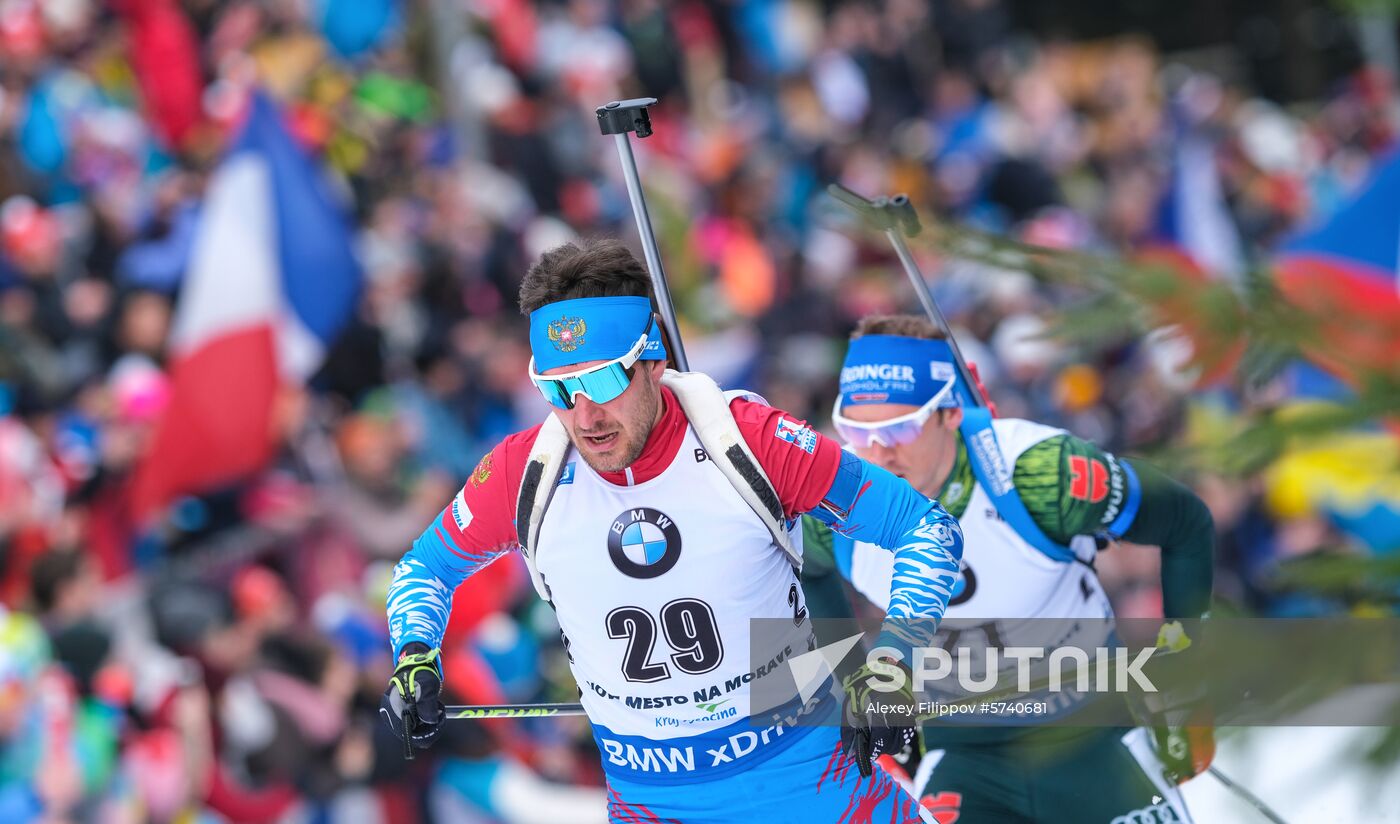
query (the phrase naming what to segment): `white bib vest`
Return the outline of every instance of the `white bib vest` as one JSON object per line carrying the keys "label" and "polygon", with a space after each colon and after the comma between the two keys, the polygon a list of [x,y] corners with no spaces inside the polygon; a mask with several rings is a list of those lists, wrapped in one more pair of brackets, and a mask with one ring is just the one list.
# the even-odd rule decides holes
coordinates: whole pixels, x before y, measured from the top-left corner
{"label": "white bib vest", "polygon": [[[963,579],[955,589],[943,621],[960,623],[1000,619],[999,634],[1002,644],[1042,644],[1042,639],[1015,638],[1015,619],[1112,618],[1112,606],[1094,572],[1086,563],[1055,561],[1027,542],[998,514],[991,499],[978,483],[959,522],[964,536]],[[887,605],[893,561],[892,553],[867,543],[855,542],[851,557],[851,582],[864,597],[883,609]],[[1028,448],[1064,431],[1024,420],[1000,419],[993,422],[997,439],[1009,467]],[[1070,545],[1080,559],[1092,559],[1095,549],[1092,536],[1075,536]]]}
{"label": "white bib vest", "polygon": [[567,642],[573,672],[591,721],[619,734],[665,739],[706,733],[748,717],[751,658],[749,618],[787,619],[791,629],[784,644],[763,656],[806,653],[811,633],[810,619],[794,622],[793,594],[801,591],[792,561],[703,448],[689,425],[677,456],[659,476],[633,486],[618,486],[605,480],[571,453],[540,527],[535,564]]}

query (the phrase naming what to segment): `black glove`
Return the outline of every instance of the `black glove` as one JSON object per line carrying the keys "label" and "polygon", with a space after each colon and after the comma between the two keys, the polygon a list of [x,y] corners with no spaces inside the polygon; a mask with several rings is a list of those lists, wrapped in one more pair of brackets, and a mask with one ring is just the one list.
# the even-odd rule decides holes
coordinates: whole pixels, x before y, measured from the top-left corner
{"label": "black glove", "polygon": [[872,776],[874,761],[884,754],[907,758],[917,748],[916,705],[913,698],[909,673],[904,671],[904,685],[900,690],[884,691],[875,687],[887,683],[890,677],[874,669],[867,663],[843,681],[845,698],[841,739],[842,752],[855,759],[861,777]]}
{"label": "black glove", "polygon": [[380,713],[387,721],[396,736],[405,741],[405,756],[411,758],[412,748],[428,749],[439,735],[444,721],[445,712],[441,697],[442,682],[438,662],[440,651],[416,642],[406,644],[401,652],[398,666],[381,700]]}

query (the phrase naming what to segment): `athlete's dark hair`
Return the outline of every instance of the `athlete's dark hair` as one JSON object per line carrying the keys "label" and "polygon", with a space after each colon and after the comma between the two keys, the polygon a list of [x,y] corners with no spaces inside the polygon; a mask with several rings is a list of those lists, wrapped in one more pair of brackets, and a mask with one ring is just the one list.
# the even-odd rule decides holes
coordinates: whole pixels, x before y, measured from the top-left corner
{"label": "athlete's dark hair", "polygon": [[900,315],[872,315],[861,318],[851,336],[851,341],[867,335],[887,335],[921,339],[942,340],[946,337],[942,331],[923,315],[902,314]]}
{"label": "athlete's dark hair", "polygon": [[537,308],[552,303],[576,298],[634,296],[652,297],[651,281],[645,268],[620,241],[613,239],[591,239],[564,244],[546,252],[524,277],[519,290],[519,303],[522,314],[528,315]]}

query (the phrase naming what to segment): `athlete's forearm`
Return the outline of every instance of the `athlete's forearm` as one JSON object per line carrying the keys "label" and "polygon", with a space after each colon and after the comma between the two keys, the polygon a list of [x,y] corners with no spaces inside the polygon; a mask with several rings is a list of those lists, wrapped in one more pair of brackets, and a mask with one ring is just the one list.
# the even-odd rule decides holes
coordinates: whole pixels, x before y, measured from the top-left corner
{"label": "athlete's forearm", "polygon": [[931,644],[939,622],[945,612],[958,576],[963,547],[963,537],[958,523],[935,501],[916,525],[906,531],[894,553],[890,597],[878,645],[891,646],[904,652],[908,661],[911,648]]}
{"label": "athlete's forearm", "polygon": [[386,602],[391,644],[396,658],[405,644],[416,641],[433,648],[439,647],[449,619],[453,591],[468,577],[507,551],[473,553],[451,548],[439,517],[416,541],[395,567]]}
{"label": "athlete's forearm", "polygon": [[957,521],[936,502],[925,497],[906,482],[887,471],[846,453],[827,497],[813,515],[843,534],[892,550],[895,556],[887,616],[878,644],[901,650],[909,661],[910,648],[929,644],[945,611],[958,575],[963,545],[963,535]]}
{"label": "athlete's forearm", "polygon": [[1130,542],[1161,546],[1161,581],[1164,615],[1168,618],[1198,618],[1209,609],[1213,578],[1215,531],[1212,517],[1204,502],[1189,489],[1147,464],[1136,460],[1131,462],[1140,480],[1142,488],[1141,506],[1132,524],[1121,537]]}

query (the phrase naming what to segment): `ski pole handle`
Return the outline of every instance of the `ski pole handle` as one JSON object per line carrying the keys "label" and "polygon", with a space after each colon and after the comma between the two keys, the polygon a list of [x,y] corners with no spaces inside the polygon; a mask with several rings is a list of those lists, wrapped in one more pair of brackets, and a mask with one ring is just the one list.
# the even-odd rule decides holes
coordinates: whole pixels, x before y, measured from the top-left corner
{"label": "ski pole handle", "polygon": [[653,134],[648,109],[657,102],[655,98],[640,98],[621,101],[613,101],[597,108],[596,113],[601,134],[614,136],[629,196],[662,321],[669,344],[669,352],[679,371],[690,371],[681,339],[675,311],[642,189],[636,163],[628,135],[634,131],[640,139]]}
{"label": "ski pole handle", "polygon": [[922,228],[914,208],[907,195],[900,194],[890,197],[887,208],[892,214],[897,225],[906,237],[915,237],[919,235]]}
{"label": "ski pole handle", "polygon": [[880,197],[870,200],[847,188],[838,183],[833,183],[828,186],[828,192],[850,208],[869,220],[882,230],[900,229],[907,237],[915,237],[920,233],[922,228],[914,208],[907,195],[900,194],[889,197]]}
{"label": "ski pole handle", "polygon": [[905,241],[905,236],[915,237],[922,229],[914,208],[906,195],[868,199],[837,183],[827,186],[830,194],[884,232],[901,263],[927,316],[944,335],[953,354],[956,368],[970,398],[975,405],[990,408],[994,416],[995,411],[978,376],[969,367],[946,319],[935,301],[927,283]]}

